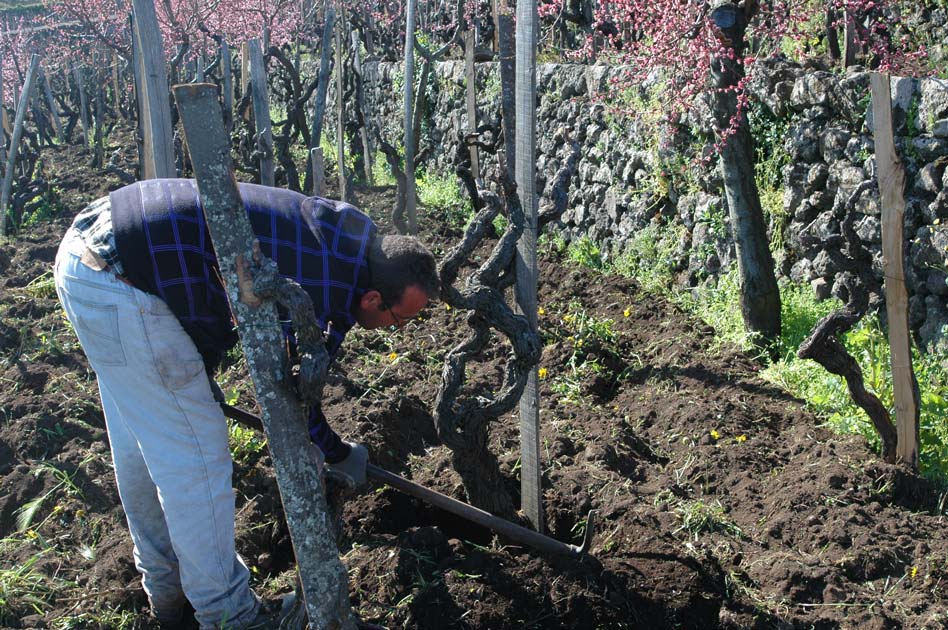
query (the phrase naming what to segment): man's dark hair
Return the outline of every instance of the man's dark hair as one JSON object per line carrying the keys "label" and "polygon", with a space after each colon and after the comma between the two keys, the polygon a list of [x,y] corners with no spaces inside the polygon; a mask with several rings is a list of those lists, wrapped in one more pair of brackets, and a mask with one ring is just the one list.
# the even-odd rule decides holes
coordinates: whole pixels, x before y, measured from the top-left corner
{"label": "man's dark hair", "polygon": [[368,263],[371,276],[370,288],[378,290],[387,307],[399,303],[406,288],[416,284],[431,300],[440,296],[440,282],[433,254],[415,237],[400,235],[383,235],[376,238],[369,250]]}

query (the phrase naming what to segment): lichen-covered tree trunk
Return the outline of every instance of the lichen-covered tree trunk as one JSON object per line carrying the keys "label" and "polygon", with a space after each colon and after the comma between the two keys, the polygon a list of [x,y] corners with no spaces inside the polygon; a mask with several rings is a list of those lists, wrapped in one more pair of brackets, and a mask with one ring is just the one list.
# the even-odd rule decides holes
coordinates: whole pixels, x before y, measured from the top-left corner
{"label": "lichen-covered tree trunk", "polygon": [[[239,258],[249,254],[254,237],[230,166],[230,142],[224,131],[222,112],[217,99],[217,87],[211,83],[175,86],[174,92],[189,143],[203,209],[239,332],[258,401],[263,411],[262,418],[299,571],[309,620],[312,628],[339,630],[355,628],[349,604],[347,572],[339,558],[320,474],[322,462],[318,450],[307,438],[307,421],[303,406],[290,388],[283,345],[283,333],[273,303],[248,304],[238,274]],[[319,334],[318,330],[294,322],[294,327],[299,334]]]}

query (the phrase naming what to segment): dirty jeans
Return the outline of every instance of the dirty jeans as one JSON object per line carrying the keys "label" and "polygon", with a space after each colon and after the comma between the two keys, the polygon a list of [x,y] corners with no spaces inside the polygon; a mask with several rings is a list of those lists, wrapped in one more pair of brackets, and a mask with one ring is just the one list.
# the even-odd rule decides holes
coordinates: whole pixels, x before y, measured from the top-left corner
{"label": "dirty jeans", "polygon": [[97,376],[119,491],[134,546],[134,560],[158,621],[175,621],[189,599],[202,630],[215,627],[239,628],[252,622],[260,604],[248,585],[249,571],[235,550],[234,528],[235,506],[227,427],[220,407],[214,402],[200,354],[180,323],[161,299],[129,286],[108,271],[95,271],[80,261],[84,246],[76,230],[69,228],[55,261],[56,289],[66,313]]}

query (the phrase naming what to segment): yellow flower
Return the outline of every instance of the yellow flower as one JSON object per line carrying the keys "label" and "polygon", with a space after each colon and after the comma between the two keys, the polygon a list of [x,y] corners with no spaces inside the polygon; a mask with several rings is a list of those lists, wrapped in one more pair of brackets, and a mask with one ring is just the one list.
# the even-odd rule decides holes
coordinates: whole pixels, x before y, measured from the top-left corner
{"label": "yellow flower", "polygon": [[747,439],[746,435],[742,434],[737,436],[735,438],[738,443],[742,443],[746,441]]}
{"label": "yellow flower", "polygon": [[631,314],[631,309],[627,307],[623,312],[624,317],[628,318]]}
{"label": "yellow flower", "polygon": [[543,307],[539,307],[538,310],[538,315],[542,315],[541,316],[545,314],[545,310]]}
{"label": "yellow flower", "polygon": [[34,530],[30,529],[25,532],[26,539],[27,538],[31,540],[35,539],[39,536],[38,535]]}
{"label": "yellow flower", "polygon": [[913,565],[910,571],[910,578],[914,579],[915,578],[917,577],[918,573],[918,567]]}
{"label": "yellow flower", "polygon": [[388,358],[389,360],[393,362],[398,358],[398,354],[397,353],[393,351],[394,352],[389,353]]}
{"label": "yellow flower", "polygon": [[540,379],[544,379],[548,376],[548,372],[547,368],[543,367],[538,369],[538,375]]}
{"label": "yellow flower", "polygon": [[716,440],[720,439],[720,435],[719,433],[716,429],[712,429],[710,432],[711,437]]}

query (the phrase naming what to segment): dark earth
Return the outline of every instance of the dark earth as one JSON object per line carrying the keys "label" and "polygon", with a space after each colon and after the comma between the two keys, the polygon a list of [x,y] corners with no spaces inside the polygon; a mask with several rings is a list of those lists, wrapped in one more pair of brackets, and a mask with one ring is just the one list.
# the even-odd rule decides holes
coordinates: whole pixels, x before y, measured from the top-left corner
{"label": "dark earth", "polygon": [[[595,541],[588,559],[548,558],[378,484],[345,502],[339,551],[349,571],[352,606],[362,619],[390,628],[861,628],[948,628],[948,553],[943,498],[923,478],[883,462],[861,438],[832,434],[796,400],[758,376],[759,364],[734,348],[717,348],[712,330],[626,279],[607,276],[572,264],[548,244],[541,249],[540,322],[546,344],[541,363],[541,442],[545,516],[550,536],[574,544],[582,539],[589,509],[599,510]],[[120,184],[116,178],[89,169],[90,155],[67,146],[47,150],[47,176],[58,184],[56,215],[24,230],[0,249],[0,627],[153,628],[132,561],[132,548],[112,475],[108,445],[93,375],[59,307],[49,274],[60,237],[81,206]],[[367,445],[374,463],[462,501],[465,494],[430,415],[440,382],[441,358],[465,333],[464,315],[435,303],[401,332],[353,330],[331,376],[325,399],[326,413],[339,433]],[[255,589],[268,597],[291,588],[293,557],[268,456],[257,438],[244,431],[236,457],[238,548],[253,570]],[[519,503],[518,421],[511,413],[492,424],[491,444],[515,502]],[[502,339],[469,372],[472,393],[489,393],[500,381],[507,345]],[[240,406],[253,411],[252,388],[237,352],[219,377],[224,389]],[[433,207],[422,212],[423,238],[440,255],[459,240],[461,227],[444,225]],[[358,189],[356,203],[381,219],[393,205],[394,189]],[[18,530],[16,520],[26,503],[42,498],[28,526]]]}

